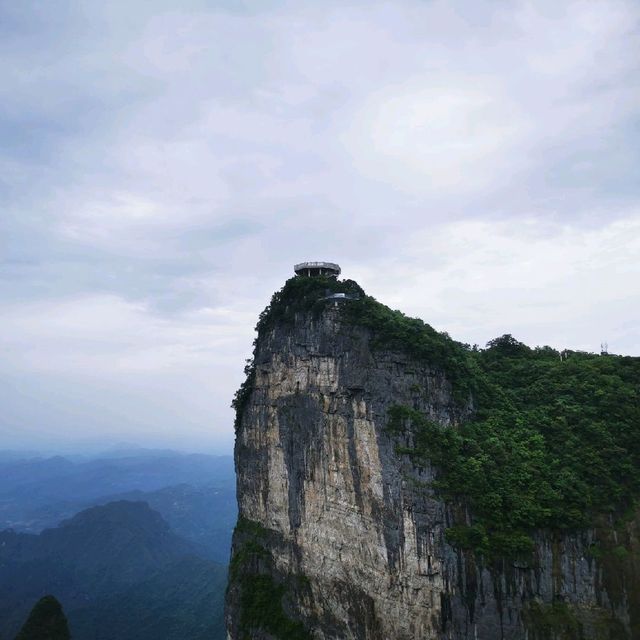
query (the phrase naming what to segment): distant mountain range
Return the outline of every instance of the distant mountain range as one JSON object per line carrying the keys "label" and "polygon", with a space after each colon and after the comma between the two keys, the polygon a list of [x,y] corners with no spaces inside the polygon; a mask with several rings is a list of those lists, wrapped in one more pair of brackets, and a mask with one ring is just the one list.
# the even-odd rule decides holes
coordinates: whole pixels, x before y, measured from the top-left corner
{"label": "distant mountain range", "polygon": [[4,459],[0,456],[0,476],[3,480],[0,490],[0,524],[7,519],[7,513],[13,516],[17,509],[45,505],[67,500],[77,503],[133,490],[150,491],[179,484],[204,485],[233,488],[235,484],[232,457],[200,454],[185,454],[162,450],[157,452],[133,450],[128,455],[116,454],[84,461],[76,461],[60,456],[46,458]]}
{"label": "distant mountain range", "polygon": [[227,563],[231,536],[236,516],[235,479],[232,456],[189,455],[167,450],[129,449],[109,452],[110,457],[76,461],[61,457],[19,459],[16,454],[4,457],[0,454],[0,529],[13,529],[20,532],[37,533],[46,528],[53,527],[87,507],[122,499],[146,501],[166,519],[176,533],[200,545],[202,553],[211,559]]}
{"label": "distant mountain range", "polygon": [[126,447],[95,457],[36,457],[0,451],[0,575],[0,640],[11,640],[40,596],[50,593],[59,598],[67,614],[74,640],[155,640],[185,638],[192,640],[224,638],[222,604],[232,531],[236,520],[235,479],[232,457]]}
{"label": "distant mountain range", "polygon": [[226,566],[204,559],[198,546],[175,534],[164,519],[145,502],[117,501],[84,510],[54,529],[48,529],[37,535],[7,531],[0,532],[0,639],[12,640],[33,605],[41,596],[50,593],[60,600],[68,617],[72,635],[77,640],[155,640],[185,638],[192,640],[224,638],[222,608],[226,579]]}

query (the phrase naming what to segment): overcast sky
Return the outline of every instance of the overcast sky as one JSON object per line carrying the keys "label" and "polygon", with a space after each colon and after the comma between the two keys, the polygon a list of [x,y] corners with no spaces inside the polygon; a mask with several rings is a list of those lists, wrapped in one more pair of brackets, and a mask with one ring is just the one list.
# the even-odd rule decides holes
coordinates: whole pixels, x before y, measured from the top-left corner
{"label": "overcast sky", "polygon": [[0,446],[60,449],[104,446],[117,442],[230,451],[233,440],[231,400],[250,352],[256,317],[299,260],[332,260],[380,301],[421,318],[463,342],[481,344],[508,331],[526,343],[597,351],[604,340],[612,352],[640,355],[640,8],[637,0],[538,1],[250,2],[158,1],[94,2],[0,0]]}

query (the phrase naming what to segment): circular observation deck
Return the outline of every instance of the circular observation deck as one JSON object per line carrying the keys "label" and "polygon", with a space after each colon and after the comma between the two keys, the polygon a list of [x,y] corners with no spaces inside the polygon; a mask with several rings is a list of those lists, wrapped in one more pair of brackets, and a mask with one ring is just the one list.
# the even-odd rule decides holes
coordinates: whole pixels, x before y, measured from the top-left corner
{"label": "circular observation deck", "polygon": [[295,265],[294,268],[296,275],[301,276],[307,276],[311,277],[316,276],[327,276],[337,278],[341,272],[340,266],[338,264],[329,262],[304,262]]}

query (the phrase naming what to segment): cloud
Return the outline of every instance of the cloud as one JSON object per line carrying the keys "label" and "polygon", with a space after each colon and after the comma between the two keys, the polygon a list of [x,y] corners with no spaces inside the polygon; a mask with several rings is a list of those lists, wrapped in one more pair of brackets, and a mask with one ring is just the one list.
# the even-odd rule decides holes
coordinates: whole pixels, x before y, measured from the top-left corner
{"label": "cloud", "polygon": [[[104,409],[98,431],[105,435],[127,429],[151,438],[155,422],[169,433],[187,423],[194,440],[230,442],[232,417],[228,404],[251,346],[251,327],[272,293],[290,274],[295,261],[330,258],[383,301],[420,316],[464,341],[481,343],[505,330],[531,342],[594,349],[603,338],[620,351],[640,353],[640,339],[633,328],[637,241],[640,86],[640,10],[636,2],[419,2],[227,3],[223,2],[95,3],[69,0],[54,7],[28,1],[0,4],[3,83],[0,89],[0,200],[0,312],[6,331],[2,341],[6,372],[44,406],[6,391],[13,426],[55,434],[91,418],[82,390]],[[171,387],[178,396],[173,411],[167,401]],[[82,420],[72,418],[75,406],[82,406]]]}
{"label": "cloud", "polygon": [[386,260],[374,269],[358,269],[359,280],[372,283],[374,294],[391,306],[432,322],[438,329],[448,331],[458,339],[483,346],[488,340],[509,332],[530,344],[598,351],[601,342],[608,341],[612,352],[640,355],[640,334],[637,329],[640,311],[637,304],[640,294],[640,212],[636,211],[598,228],[582,228],[574,224],[541,222],[533,218],[511,222],[462,221],[443,226],[434,231],[417,234],[403,247],[403,261]]}
{"label": "cloud", "polygon": [[227,307],[203,308],[171,316],[161,315],[139,303],[132,303],[110,295],[93,295],[80,298],[47,300],[5,307],[1,315],[4,331],[0,344],[5,355],[5,367],[14,370],[54,373],[74,372],[78,374],[102,377],[113,377],[125,374],[152,376],[168,373],[181,374],[201,368],[214,368],[222,360],[232,364],[242,338],[246,341],[250,337],[252,318],[245,312]]}
{"label": "cloud", "polygon": [[508,97],[487,87],[474,87],[474,80],[463,76],[458,78],[447,78],[445,83],[416,81],[400,86],[391,86],[379,95],[373,95],[361,111],[353,136],[347,143],[352,149],[357,168],[364,174],[410,194],[451,194],[460,197],[487,187],[507,184],[518,170],[520,162],[512,160],[527,126],[509,104]]}
{"label": "cloud", "polygon": [[230,401],[242,378],[242,356],[251,340],[255,314],[235,307],[202,308],[171,316],[163,315],[144,305],[108,295],[93,295],[79,298],[45,300],[6,306],[0,314],[3,331],[0,340],[2,383],[0,392],[10,406],[3,418],[7,438],[12,432],[39,433],[49,446],[58,432],[64,439],[103,442],[107,433],[113,438],[133,433],[151,441],[183,447],[200,443],[228,447],[233,437],[228,425]]}

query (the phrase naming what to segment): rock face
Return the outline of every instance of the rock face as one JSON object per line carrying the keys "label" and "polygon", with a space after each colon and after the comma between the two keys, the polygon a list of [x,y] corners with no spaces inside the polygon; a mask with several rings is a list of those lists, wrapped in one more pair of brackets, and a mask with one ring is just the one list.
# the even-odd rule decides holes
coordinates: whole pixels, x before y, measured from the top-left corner
{"label": "rock face", "polygon": [[[455,400],[451,384],[442,370],[393,350],[374,348],[375,336],[366,328],[341,322],[341,309],[329,305],[318,313],[300,312],[289,322],[276,322],[258,338],[255,354],[255,371],[239,411],[235,454],[240,520],[235,532],[227,602],[228,638],[402,639],[640,638],[640,573],[635,553],[619,562],[601,563],[587,552],[595,539],[615,545],[602,530],[590,530],[570,538],[539,532],[532,562],[485,563],[471,552],[458,551],[447,543],[444,532],[460,514],[432,493],[433,468],[417,468],[397,450],[412,436],[388,431],[388,410],[395,405],[411,406],[441,425],[454,425],[473,415],[473,399]],[[623,533],[626,547],[638,550],[637,522],[631,522]]]}

